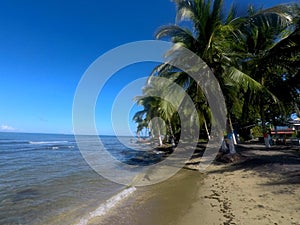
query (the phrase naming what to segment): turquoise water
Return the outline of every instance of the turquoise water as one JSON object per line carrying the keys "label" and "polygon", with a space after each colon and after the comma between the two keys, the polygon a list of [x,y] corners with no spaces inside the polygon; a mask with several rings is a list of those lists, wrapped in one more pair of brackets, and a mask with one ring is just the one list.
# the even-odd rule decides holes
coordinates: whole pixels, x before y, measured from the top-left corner
{"label": "turquoise water", "polygon": [[[107,200],[124,190],[124,186],[116,184],[105,179],[92,170],[84,160],[80,153],[73,135],[45,134],[5,133],[0,133],[0,224],[84,224],[85,219],[91,215],[91,212],[95,213],[101,211],[101,207],[107,207]],[[107,136],[101,138],[104,144],[112,154],[120,160],[127,160],[133,157],[136,152],[132,152],[117,141],[116,137]],[[132,193],[132,189],[124,193]],[[125,196],[123,192],[119,197]]]}

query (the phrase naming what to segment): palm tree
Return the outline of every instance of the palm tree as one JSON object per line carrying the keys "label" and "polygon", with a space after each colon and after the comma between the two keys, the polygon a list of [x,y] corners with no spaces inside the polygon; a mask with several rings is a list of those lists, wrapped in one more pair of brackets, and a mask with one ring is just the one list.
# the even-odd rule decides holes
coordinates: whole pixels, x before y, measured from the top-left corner
{"label": "palm tree", "polygon": [[[255,12],[251,9],[249,16],[242,19],[242,22],[234,32],[232,36],[239,45],[238,47],[232,45],[231,47],[235,53],[238,53],[235,64],[240,67],[240,70],[249,75],[253,80],[252,84],[256,83],[258,88],[249,87],[249,82],[244,82],[245,87],[244,110],[249,112],[249,108],[255,105],[259,105],[259,112],[261,120],[263,133],[266,133],[266,114],[269,104],[281,108],[281,114],[285,108],[293,103],[299,93],[299,75],[297,76],[298,69],[296,65],[299,65],[299,21],[297,17],[299,17],[299,9],[297,5],[280,5],[268,9]],[[238,81],[242,77],[236,76],[233,72],[229,74]]]}
{"label": "palm tree", "polygon": [[[224,18],[222,13],[223,1],[219,0],[211,1],[213,0],[196,0],[192,1],[188,0],[176,0],[177,14],[176,16],[177,24],[163,27],[158,31],[156,37],[159,39],[168,37],[176,45],[180,45],[192,51],[202,58],[204,61],[214,73],[217,78],[218,79],[224,94],[227,105],[235,100],[232,94],[236,91],[229,91],[236,88],[228,83],[223,75],[224,69],[223,67],[224,63],[224,46],[228,46],[223,37],[227,33],[233,28],[231,24],[236,18],[236,14],[235,7],[232,6],[226,18]],[[201,105],[209,105],[203,94],[203,92],[199,91],[199,85],[192,79],[183,73],[178,77],[185,86],[187,86],[187,92],[190,93],[195,104],[199,110],[199,116],[206,127],[208,126],[206,121],[211,120],[209,113],[209,107],[202,108]],[[186,20],[191,21],[192,29],[180,27],[180,22]],[[230,114],[228,114],[229,128],[228,132],[232,132],[233,128],[231,123]],[[170,67],[164,66],[162,70],[170,69]],[[233,154],[236,150],[232,150]],[[221,44],[223,48],[220,48]],[[229,113],[232,110],[228,110]]]}
{"label": "palm tree", "polygon": [[180,92],[177,87],[171,84],[171,82],[164,78],[159,78],[149,77],[147,84],[143,90],[143,96],[139,96],[135,98],[137,104],[141,105],[145,108],[135,114],[133,119],[138,123],[138,129],[148,126],[152,132],[152,134],[156,133],[158,137],[160,147],[162,144],[161,133],[162,123],[161,119],[167,124],[168,132],[173,138],[174,134],[173,125],[175,128],[178,121],[177,109],[183,97],[184,93]]}
{"label": "palm tree", "polygon": [[[161,77],[166,78],[179,85],[188,95],[193,101],[194,105],[198,111],[199,126],[202,127],[204,126],[208,139],[210,139],[209,126],[210,128],[211,115],[209,106],[206,98],[203,92],[197,83],[186,73],[166,63],[158,66],[153,71],[150,75],[150,79],[153,77]],[[180,127],[180,121],[177,115],[171,121],[175,118],[176,123],[174,127]],[[178,129],[171,135],[175,134],[178,140],[180,134],[180,129]],[[186,106],[182,105],[181,107],[183,108]],[[175,96],[178,94],[174,92]],[[190,112],[186,113],[190,115]],[[171,133],[173,131],[170,129]],[[185,103],[180,103],[183,104]]]}
{"label": "palm tree", "polygon": [[[292,87],[293,82],[299,78],[299,72],[295,66],[299,59],[298,49],[299,27],[294,25],[298,10],[293,6],[277,7],[257,12],[250,11],[248,17],[237,17],[235,7],[231,8],[226,18],[222,16],[223,0],[174,0],[177,7],[176,24],[160,28],[156,35],[158,39],[168,38],[175,44],[168,54],[171,55],[179,45],[187,48],[200,56],[214,73],[220,84],[226,100],[229,126],[229,132],[233,131],[231,117],[239,118],[247,109],[247,103],[259,103],[260,109],[260,117],[265,125],[264,107],[267,101],[279,102],[279,98],[271,91],[283,81],[283,74],[289,78],[289,87]],[[166,63],[156,67],[150,77],[155,76],[165,77],[182,86],[191,97],[198,109],[199,117],[206,126],[211,122],[208,103],[198,84],[185,73]],[[293,94],[299,94],[299,87],[293,86]],[[191,23],[186,26],[180,24],[184,19]],[[287,63],[279,63],[284,59]],[[189,63],[187,58],[185,63]],[[276,66],[271,66],[273,62]],[[159,111],[159,106],[155,109]],[[171,116],[168,121],[172,121]]]}
{"label": "palm tree", "polygon": [[136,112],[133,118],[133,119],[137,124],[138,122],[137,132],[139,132],[145,128],[150,128],[151,134],[156,134],[152,131],[154,126],[158,132],[159,145],[161,146],[162,144],[160,129],[158,125],[154,124],[153,123],[151,127],[151,119],[154,118],[160,117],[159,113],[160,103],[160,99],[150,96],[145,96],[140,97],[136,97],[137,105],[141,105],[145,108],[143,110]]}

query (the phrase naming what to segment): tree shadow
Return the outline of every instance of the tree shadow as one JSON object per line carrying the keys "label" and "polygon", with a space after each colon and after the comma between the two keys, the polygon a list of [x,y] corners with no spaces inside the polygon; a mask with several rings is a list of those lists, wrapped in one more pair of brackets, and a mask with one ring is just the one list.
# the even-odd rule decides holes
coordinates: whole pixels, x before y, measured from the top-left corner
{"label": "tree shadow", "polygon": [[[232,172],[237,170],[252,171],[260,176],[265,177],[272,177],[271,181],[265,185],[296,184],[300,184],[300,152],[290,147],[281,147],[269,149],[270,150],[253,148],[251,147],[239,147],[239,153],[244,159],[242,161],[230,164],[217,170],[211,171],[208,173],[217,173]],[[219,162],[214,162],[215,165],[220,164]]]}

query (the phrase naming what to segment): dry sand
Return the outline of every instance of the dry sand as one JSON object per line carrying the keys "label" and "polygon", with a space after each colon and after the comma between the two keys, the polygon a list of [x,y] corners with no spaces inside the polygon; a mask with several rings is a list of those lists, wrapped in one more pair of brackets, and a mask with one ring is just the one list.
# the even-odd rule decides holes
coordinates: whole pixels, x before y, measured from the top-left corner
{"label": "dry sand", "polygon": [[300,152],[289,147],[274,147],[269,150],[264,149],[262,145],[240,145],[240,154],[244,156],[244,160],[238,163],[228,165],[220,164],[211,165],[206,171],[206,177],[197,195],[197,200],[183,218],[178,221],[178,225],[193,225],[197,224],[201,225],[220,224],[225,225],[229,224],[244,225],[282,225],[300,225]]}

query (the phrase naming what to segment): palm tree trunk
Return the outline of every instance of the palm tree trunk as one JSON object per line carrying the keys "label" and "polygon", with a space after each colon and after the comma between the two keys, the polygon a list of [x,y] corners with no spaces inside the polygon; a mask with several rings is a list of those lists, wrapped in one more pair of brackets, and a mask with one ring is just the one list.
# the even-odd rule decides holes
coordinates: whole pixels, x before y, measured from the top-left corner
{"label": "palm tree trunk", "polygon": [[204,124],[207,135],[209,141],[211,139],[210,134],[208,129],[206,120],[204,118]]}
{"label": "palm tree trunk", "polygon": [[158,134],[159,146],[162,146],[163,145],[161,135],[159,127],[158,130]]}
{"label": "palm tree trunk", "polygon": [[241,117],[243,122],[244,122],[243,126],[247,126],[249,122],[249,107],[251,96],[251,90],[249,86],[248,87],[248,88],[245,94],[244,95],[244,101],[242,111],[242,115]]}
{"label": "palm tree trunk", "polygon": [[229,146],[230,154],[235,154],[236,152],[235,147],[236,141],[234,133],[232,124],[231,119],[229,114],[228,116],[228,128],[229,128],[227,133],[228,137],[228,142]]}
{"label": "palm tree trunk", "polygon": [[264,142],[266,148],[269,148],[270,147],[268,135],[266,129],[266,121],[265,117],[264,106],[263,101],[260,106],[261,121],[262,123],[262,130]]}
{"label": "palm tree trunk", "polygon": [[171,142],[172,146],[175,146],[174,134],[173,131],[172,126],[170,122],[168,122],[169,126],[170,133],[171,137]]}
{"label": "palm tree trunk", "polygon": [[[270,148],[270,145],[268,135],[266,129],[266,123],[265,112],[264,108],[265,109],[264,105],[265,103],[263,97],[263,93],[260,95],[262,95],[260,101],[260,113],[262,125],[262,130],[264,142],[266,148]],[[265,80],[263,76],[261,79],[261,85],[264,86]]]}
{"label": "palm tree trunk", "polygon": [[234,145],[238,144],[237,143],[235,136],[233,127],[232,122],[230,116],[228,116],[229,127],[229,131],[233,134],[232,136],[234,137],[232,137]]}

